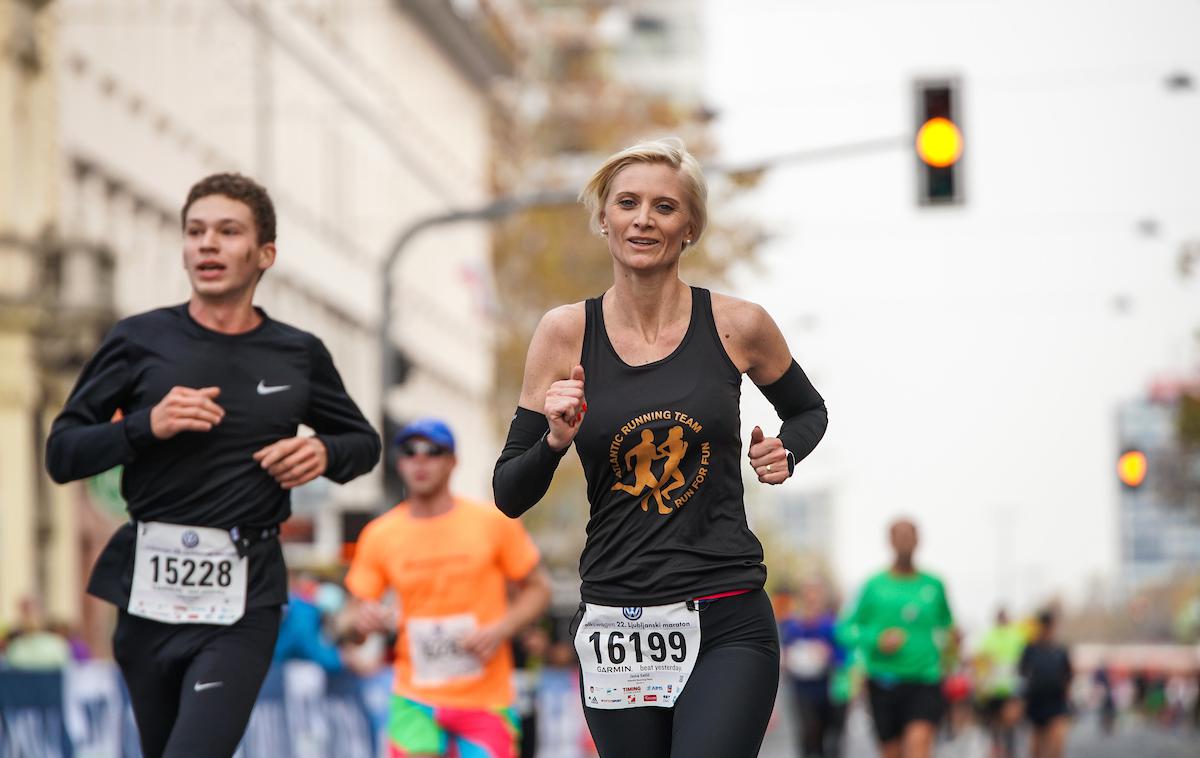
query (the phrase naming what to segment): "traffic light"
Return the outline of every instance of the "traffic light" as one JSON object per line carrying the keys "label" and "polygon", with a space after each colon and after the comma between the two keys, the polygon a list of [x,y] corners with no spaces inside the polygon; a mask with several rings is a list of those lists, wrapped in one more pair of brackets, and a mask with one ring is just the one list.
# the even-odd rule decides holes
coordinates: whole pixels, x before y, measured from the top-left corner
{"label": "traffic light", "polygon": [[923,206],[962,204],[964,199],[961,158],[964,150],[964,143],[959,110],[959,82],[953,79],[919,80],[914,85],[915,103],[915,149],[918,180],[918,203]]}
{"label": "traffic light", "polygon": [[1128,449],[1119,456],[1117,466],[1118,477],[1123,487],[1132,490],[1136,490],[1144,484],[1148,468],[1147,458],[1144,451],[1137,449]]}

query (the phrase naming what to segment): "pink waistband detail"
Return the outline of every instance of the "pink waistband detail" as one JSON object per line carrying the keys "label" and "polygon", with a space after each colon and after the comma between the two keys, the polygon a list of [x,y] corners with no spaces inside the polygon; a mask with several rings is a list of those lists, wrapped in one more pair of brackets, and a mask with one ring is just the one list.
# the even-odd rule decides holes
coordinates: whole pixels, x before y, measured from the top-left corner
{"label": "pink waistband detail", "polygon": [[713,594],[695,598],[692,600],[713,600],[750,593],[753,590],[745,589],[740,590],[736,590]]}

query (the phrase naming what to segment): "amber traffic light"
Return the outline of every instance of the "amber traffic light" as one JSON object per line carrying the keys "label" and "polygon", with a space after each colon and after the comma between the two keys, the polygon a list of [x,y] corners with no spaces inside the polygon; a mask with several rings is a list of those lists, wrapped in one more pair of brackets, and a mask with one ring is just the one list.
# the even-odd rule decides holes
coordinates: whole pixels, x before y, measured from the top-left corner
{"label": "amber traffic light", "polygon": [[1119,481],[1126,487],[1133,489],[1141,487],[1145,480],[1147,472],[1147,458],[1143,451],[1134,449],[1123,452],[1118,459],[1117,469]]}
{"label": "amber traffic light", "polygon": [[965,143],[959,110],[960,86],[957,80],[920,80],[915,83],[915,138],[914,143],[918,184],[918,203],[924,206],[961,204],[964,199],[961,162],[965,147]]}
{"label": "amber traffic light", "polygon": [[963,147],[962,134],[955,123],[944,117],[936,117],[928,120],[919,128],[916,138],[916,146],[918,157],[929,166],[936,168],[946,168],[957,162],[961,156]]}

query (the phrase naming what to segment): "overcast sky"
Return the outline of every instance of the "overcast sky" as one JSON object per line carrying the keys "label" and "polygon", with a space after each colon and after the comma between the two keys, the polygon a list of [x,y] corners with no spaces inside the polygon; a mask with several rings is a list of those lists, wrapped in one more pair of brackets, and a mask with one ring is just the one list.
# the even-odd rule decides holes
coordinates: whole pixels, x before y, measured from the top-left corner
{"label": "overcast sky", "polygon": [[[977,625],[992,612],[998,591],[1022,609],[1058,590],[1078,598],[1090,577],[1116,574],[1115,407],[1158,377],[1180,375],[1198,366],[1193,334],[1200,325],[1200,279],[1181,280],[1174,266],[1181,243],[1200,236],[1200,4],[1197,0],[1040,1],[902,0],[709,0],[705,6],[707,99],[719,113],[717,129],[724,159],[734,161],[911,132],[913,77],[951,75],[961,77],[967,204],[957,209],[918,209],[912,155],[906,149],[775,170],[743,206],[776,235],[765,251],[764,270],[738,276],[735,293],[763,303],[783,327],[794,352],[829,402],[829,435],[792,487],[829,488],[836,511],[832,561],[843,584],[855,585],[885,562],[884,524],[897,513],[912,514],[922,526],[921,562],[946,577],[953,602],[966,622]],[[753,391],[743,406],[747,426],[775,416]],[[1169,91],[1164,80],[1174,71],[1190,71],[1196,85],[1188,92]]]}

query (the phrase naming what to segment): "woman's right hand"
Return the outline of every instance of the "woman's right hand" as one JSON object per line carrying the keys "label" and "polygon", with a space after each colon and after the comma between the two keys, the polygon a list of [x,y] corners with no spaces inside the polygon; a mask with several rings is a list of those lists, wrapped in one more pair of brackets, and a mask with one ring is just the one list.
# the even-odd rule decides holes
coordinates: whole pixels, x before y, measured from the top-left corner
{"label": "woman's right hand", "polygon": [[569,379],[554,381],[547,390],[544,409],[549,425],[547,441],[551,448],[557,451],[565,450],[571,444],[579,429],[587,408],[584,392],[584,371],[582,365],[576,365],[572,370]]}

